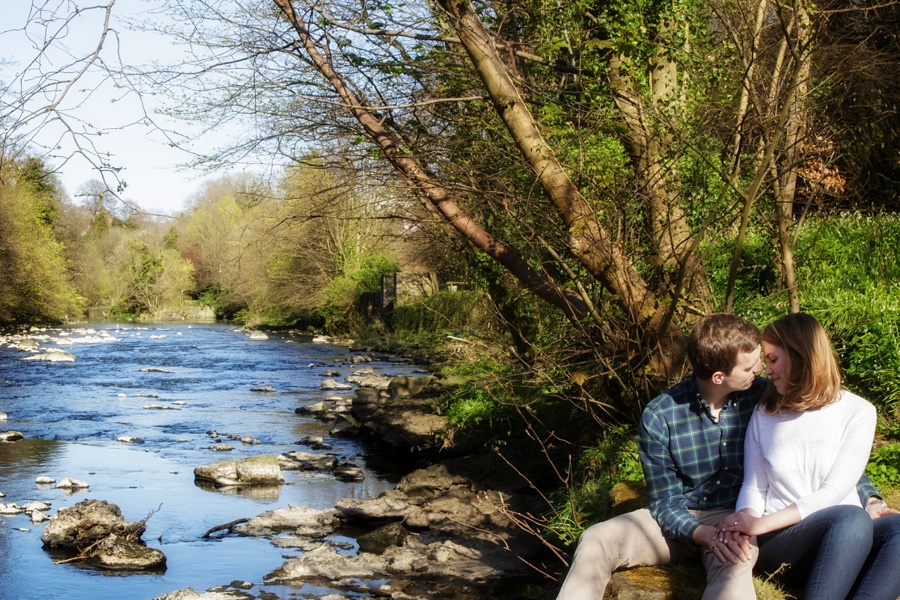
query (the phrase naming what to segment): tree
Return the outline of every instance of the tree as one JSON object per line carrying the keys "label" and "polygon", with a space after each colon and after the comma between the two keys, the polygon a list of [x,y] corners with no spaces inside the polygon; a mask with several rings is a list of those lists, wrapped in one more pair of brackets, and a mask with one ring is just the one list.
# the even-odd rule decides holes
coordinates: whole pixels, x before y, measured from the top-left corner
{"label": "tree", "polygon": [[[51,226],[56,214],[55,186],[46,178],[50,175],[43,170],[40,161],[32,159],[20,167],[15,161],[0,168],[0,323],[37,322],[59,322],[80,317],[83,310],[83,299],[76,292],[69,279],[62,247]],[[38,186],[35,181],[47,183]]]}

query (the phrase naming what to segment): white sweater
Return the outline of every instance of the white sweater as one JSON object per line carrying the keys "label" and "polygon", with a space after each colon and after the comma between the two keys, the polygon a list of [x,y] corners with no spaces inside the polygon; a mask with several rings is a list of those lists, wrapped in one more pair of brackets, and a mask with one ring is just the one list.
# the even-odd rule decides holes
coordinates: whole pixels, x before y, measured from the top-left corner
{"label": "white sweater", "polygon": [[855,487],[866,466],[873,442],[876,422],[876,411],[873,405],[851,392],[843,391],[839,400],[819,410],[778,414],[768,414],[760,403],[750,420],[745,441],[744,478],[736,509],[751,508],[761,515],[771,514],[795,502],[802,519],[823,508],[840,504],[862,505]]}

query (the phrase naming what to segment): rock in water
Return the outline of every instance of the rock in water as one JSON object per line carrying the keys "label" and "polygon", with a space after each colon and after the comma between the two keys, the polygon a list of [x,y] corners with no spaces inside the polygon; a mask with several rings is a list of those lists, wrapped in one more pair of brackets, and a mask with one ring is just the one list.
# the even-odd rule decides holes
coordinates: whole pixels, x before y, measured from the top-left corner
{"label": "rock in water", "polygon": [[91,550],[90,562],[105,569],[118,570],[153,570],[165,568],[166,563],[166,557],[164,553],[156,549],[150,548],[140,543],[112,534],[104,539]]}
{"label": "rock in water", "polygon": [[8,431],[0,433],[0,442],[11,442],[20,440],[24,439],[24,435],[18,431]]}
{"label": "rock in water", "polygon": [[80,502],[71,507],[62,507],[46,526],[40,539],[47,548],[65,548],[77,550],[87,547],[115,533],[139,538],[145,530],[146,524],[142,521],[126,523],[118,506],[101,500],[89,499]]}
{"label": "rock in water", "polygon": [[220,461],[195,468],[194,473],[196,479],[212,482],[217,486],[262,485],[270,485],[283,483],[279,462],[276,456],[265,455],[250,458]]}

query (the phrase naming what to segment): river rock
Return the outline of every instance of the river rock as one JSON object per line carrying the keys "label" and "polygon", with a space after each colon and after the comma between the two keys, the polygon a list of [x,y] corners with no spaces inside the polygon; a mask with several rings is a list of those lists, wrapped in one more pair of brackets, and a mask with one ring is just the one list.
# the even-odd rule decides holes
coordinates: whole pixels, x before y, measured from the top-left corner
{"label": "river rock", "polygon": [[88,483],[67,476],[62,479],[55,487],[59,489],[67,489],[71,490],[82,489],[87,489],[90,487]]}
{"label": "river rock", "polygon": [[401,376],[395,376],[390,382],[388,386],[388,390],[394,398],[398,398],[412,396],[416,396],[423,392],[430,384],[436,381],[436,377],[432,376],[423,377]]}
{"label": "river rock", "polygon": [[337,464],[337,458],[332,455],[310,453],[300,450],[278,455],[278,461],[282,469],[287,470],[318,471],[325,471],[329,472],[333,471]]}
{"label": "river rock", "polygon": [[76,359],[75,355],[59,350],[52,350],[41,354],[34,354],[21,359],[28,361],[44,361],[56,363],[61,362],[74,362]]}
{"label": "river rock", "polygon": [[226,452],[233,451],[234,448],[231,445],[223,443],[219,443],[206,447],[210,450],[217,452]]}
{"label": "river rock", "polygon": [[346,377],[347,382],[355,383],[361,387],[368,387],[382,390],[386,390],[394,377],[389,375],[377,373],[371,368],[365,368],[357,371],[353,374]]}
{"label": "river rock", "polygon": [[188,587],[168,594],[159,595],[153,600],[247,600],[255,597],[237,590],[230,590],[222,591],[217,589],[201,593],[197,592],[192,588]]}
{"label": "river rock", "polygon": [[138,444],[143,444],[146,442],[142,438],[130,436],[118,436],[116,440],[123,443]]}
{"label": "river rock", "polygon": [[0,433],[0,442],[12,442],[24,439],[24,435],[20,432],[11,430],[4,432]]}
{"label": "river rock", "polygon": [[295,413],[303,415],[321,416],[327,414],[330,408],[323,400],[312,404],[299,407],[295,410]]}
{"label": "river rock", "polygon": [[160,570],[166,566],[166,555],[159,550],[148,547],[141,543],[120,536],[113,533],[91,548],[89,561],[100,567],[111,570]]}
{"label": "river rock", "polygon": [[42,502],[30,502],[23,507],[23,510],[27,513],[35,512],[38,511],[42,512],[46,511],[50,509],[50,505],[46,503]]}
{"label": "river rock", "polygon": [[12,516],[20,514],[24,512],[23,508],[13,503],[5,504],[0,502],[0,515],[7,516]]}
{"label": "river rock", "polygon": [[333,422],[329,430],[329,434],[336,437],[343,437],[357,436],[361,429],[360,424],[351,414],[336,414]]}
{"label": "river rock", "polygon": [[353,385],[338,382],[331,378],[327,378],[320,383],[320,389],[325,390],[349,390],[353,389]]}
{"label": "river rock", "polygon": [[325,442],[324,438],[320,436],[305,436],[296,442],[297,444],[309,446],[313,450],[331,450],[333,446]]}
{"label": "river rock", "polygon": [[39,476],[35,478],[35,483],[39,485],[47,485],[56,483],[56,480],[54,478],[46,476]]}
{"label": "river rock", "polygon": [[33,339],[27,338],[19,341],[15,346],[18,350],[30,352],[34,352],[38,351],[39,347],[39,343]]}
{"label": "river rock", "polygon": [[267,385],[263,385],[261,386],[257,386],[250,389],[250,391],[255,392],[262,392],[267,393],[276,392],[276,389],[274,387]]}
{"label": "river rock", "polygon": [[50,520],[44,530],[41,539],[45,546],[51,548],[64,548],[82,550],[114,533],[131,538],[139,538],[146,529],[146,523],[142,521],[129,523],[125,521],[118,506],[101,500],[89,499],[80,502],[71,507],[62,507]]}
{"label": "river rock", "polygon": [[360,468],[350,463],[338,463],[332,471],[335,478],[340,481],[354,482],[363,481],[365,478],[364,474]]}
{"label": "river rock", "polygon": [[269,455],[264,455],[242,459],[221,461],[198,467],[194,469],[195,479],[211,482],[218,487],[253,485],[271,485],[283,483],[278,457]]}
{"label": "river rock", "polygon": [[4,412],[0,412],[0,421],[7,421],[8,419],[8,414]]}
{"label": "river rock", "polygon": [[299,507],[292,504],[287,508],[279,508],[265,512],[236,527],[235,531],[243,535],[254,536],[266,536],[289,532],[295,535],[318,539],[324,538],[334,532],[336,528],[341,522],[335,509],[315,509],[308,507]]}
{"label": "river rock", "polygon": [[388,547],[393,546],[402,546],[410,532],[405,528],[401,522],[393,522],[375,530],[359,536],[357,540],[360,551],[378,554],[383,554]]}
{"label": "river rock", "polygon": [[252,331],[247,334],[249,339],[254,340],[266,340],[270,337],[267,334],[261,331]]}

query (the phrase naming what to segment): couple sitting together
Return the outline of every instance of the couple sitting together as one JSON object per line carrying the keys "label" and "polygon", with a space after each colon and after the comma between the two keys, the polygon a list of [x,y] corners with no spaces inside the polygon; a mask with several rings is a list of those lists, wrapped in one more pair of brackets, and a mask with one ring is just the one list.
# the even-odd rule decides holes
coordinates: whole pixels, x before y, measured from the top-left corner
{"label": "couple sitting together", "polygon": [[[675,563],[700,558],[706,568],[707,582],[703,599],[743,600],[755,598],[752,570],[773,573],[786,564],[782,580],[804,587],[803,600],[860,599],[897,600],[900,595],[900,512],[888,508],[864,473],[875,434],[876,410],[868,401],[842,388],[837,358],[826,332],[813,317],[803,313],[787,315],[769,324],[761,334],[756,326],[732,314],[712,314],[700,320],[690,332],[687,351],[694,375],[651,401],[642,414],[639,436],[639,450],[649,494],[650,506],[594,525],[584,531],[557,600],[601,600],[613,572],[623,568]],[[760,344],[764,355],[767,379],[761,378]]]}

